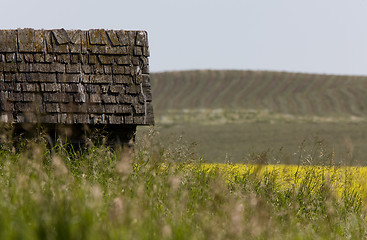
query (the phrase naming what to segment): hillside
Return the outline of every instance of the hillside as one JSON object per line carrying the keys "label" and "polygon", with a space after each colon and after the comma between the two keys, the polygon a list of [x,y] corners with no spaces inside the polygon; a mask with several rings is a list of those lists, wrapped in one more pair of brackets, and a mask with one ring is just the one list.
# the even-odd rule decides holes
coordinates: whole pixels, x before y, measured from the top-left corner
{"label": "hillside", "polygon": [[[278,152],[283,155],[281,163],[287,163],[297,164],[293,157],[303,154],[305,148],[309,149],[322,148],[325,153],[332,153],[335,158],[335,162],[348,165],[367,165],[367,77],[322,75],[280,72],[256,71],[207,71],[192,71],[156,73],[151,75],[153,100],[157,130],[163,144],[173,144],[180,148],[183,142],[192,143],[196,146],[194,150],[208,162],[251,162],[253,153]],[[138,139],[146,130],[141,129],[138,133]]]}
{"label": "hillside", "polygon": [[323,75],[281,72],[253,71],[224,71],[204,70],[202,71],[188,71],[155,73],[151,74],[155,112],[159,114],[174,109],[249,109],[264,110],[274,113],[297,115],[327,116],[348,115],[367,117],[367,77]]}

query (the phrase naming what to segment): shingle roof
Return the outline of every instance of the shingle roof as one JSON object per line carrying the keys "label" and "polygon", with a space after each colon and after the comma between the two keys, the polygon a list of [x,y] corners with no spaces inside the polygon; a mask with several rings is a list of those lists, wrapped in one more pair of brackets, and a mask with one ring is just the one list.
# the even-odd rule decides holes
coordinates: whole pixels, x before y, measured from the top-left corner
{"label": "shingle roof", "polygon": [[0,121],[5,122],[21,123],[26,122],[56,123],[117,124],[149,125],[154,123],[148,59],[149,51],[147,35],[146,31],[132,31],[93,29],[88,31],[56,29],[52,30],[18,29],[16,30],[0,30]]}

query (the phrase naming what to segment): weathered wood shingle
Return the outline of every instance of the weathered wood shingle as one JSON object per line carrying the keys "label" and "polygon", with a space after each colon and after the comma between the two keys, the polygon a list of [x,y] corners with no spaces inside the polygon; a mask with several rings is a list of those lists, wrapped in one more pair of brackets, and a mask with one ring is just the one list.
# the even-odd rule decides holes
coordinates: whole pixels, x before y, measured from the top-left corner
{"label": "weathered wood shingle", "polygon": [[154,123],[148,59],[149,55],[148,39],[146,31],[132,31],[93,29],[88,31],[59,29],[51,30],[19,29],[15,30],[0,30],[0,121],[13,123],[32,122],[71,124],[75,123],[98,124],[121,124],[150,125]]}

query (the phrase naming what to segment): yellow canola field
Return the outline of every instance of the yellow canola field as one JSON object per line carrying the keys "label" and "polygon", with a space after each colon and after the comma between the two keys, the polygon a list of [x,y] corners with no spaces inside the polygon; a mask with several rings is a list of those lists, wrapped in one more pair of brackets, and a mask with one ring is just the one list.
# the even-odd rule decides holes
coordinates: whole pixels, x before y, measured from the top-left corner
{"label": "yellow canola field", "polygon": [[272,181],[273,185],[280,190],[295,189],[300,189],[304,188],[311,189],[311,191],[318,191],[321,187],[327,188],[338,196],[345,194],[349,195],[355,193],[359,195],[362,200],[367,200],[367,167],[349,167],[327,166],[307,166],[285,165],[261,165],[239,164],[206,164],[206,163],[201,166],[208,171],[218,171],[223,175],[228,183],[254,179],[263,180],[262,184],[266,184],[266,181]]}

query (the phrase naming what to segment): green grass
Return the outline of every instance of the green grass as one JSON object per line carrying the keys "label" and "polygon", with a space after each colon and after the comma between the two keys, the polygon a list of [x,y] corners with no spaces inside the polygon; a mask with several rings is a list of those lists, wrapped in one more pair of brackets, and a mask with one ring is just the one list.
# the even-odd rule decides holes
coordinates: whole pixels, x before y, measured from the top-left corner
{"label": "green grass", "polygon": [[[366,229],[365,217],[366,209],[359,200],[358,193],[349,188],[344,196],[336,197],[326,179],[310,170],[306,175],[312,177],[303,179],[301,184],[290,185],[288,189],[278,185],[276,179],[278,174],[275,170],[259,176],[253,170],[235,174],[230,182],[218,169],[207,170],[202,164],[202,160],[189,145],[165,146],[152,132],[139,139],[134,158],[130,152],[115,152],[105,147],[94,147],[83,153],[77,153],[57,144],[52,155],[45,147],[45,143],[41,138],[36,142],[26,143],[20,151],[16,152],[3,145],[0,149],[0,196],[0,239],[7,239],[360,239],[365,237]],[[325,163],[330,162],[330,155],[326,154],[319,159]],[[278,156],[269,154],[273,159]]]}
{"label": "green grass", "polygon": [[[76,152],[67,145],[56,145],[52,151],[46,148],[46,141],[42,138],[23,143],[17,152],[7,140],[7,134],[0,133],[0,239],[362,239],[367,238],[366,217],[367,209],[360,192],[348,187],[354,184],[346,177],[342,194],[338,195],[327,175],[321,174],[313,168],[309,168],[302,179],[296,176],[287,180],[287,186],[279,184],[280,173],[276,170],[259,174],[263,163],[289,163],[324,166],[326,170],[331,166],[359,164],[366,165],[365,147],[367,132],[364,108],[365,102],[365,77],[345,77],[262,72],[193,71],[182,77],[181,73],[153,74],[153,94],[157,123],[155,128],[138,128],[137,144],[134,151],[114,151],[104,146],[91,148],[83,152]],[[229,176],[214,165],[209,172],[206,162],[235,162],[259,164],[259,171],[246,170]],[[348,171],[342,176],[351,176]],[[157,79],[164,74],[167,78]]]}
{"label": "green grass", "polygon": [[[300,144],[305,141],[312,145],[314,139],[322,140],[329,151],[335,151],[338,163],[348,165],[367,165],[367,150],[365,146],[367,141],[367,77],[323,75],[280,72],[254,71],[208,71],[199,71],[168,72],[152,74],[152,87],[156,124],[162,141],[166,144],[173,144],[178,137],[182,137],[183,142],[195,143],[197,152],[209,162],[246,162],[251,161],[251,153],[273,152],[285,156],[278,159],[279,163],[294,164],[295,160],[292,156],[298,152]],[[140,128],[138,134],[144,134],[144,128]]]}
{"label": "green grass", "polygon": [[[366,146],[367,138],[367,122],[349,122],[340,123],[318,122],[283,122],[275,121],[271,123],[267,121],[259,122],[215,124],[203,124],[191,122],[184,122],[168,124],[157,124],[156,128],[159,133],[158,137],[163,144],[175,146],[185,144],[193,144],[198,155],[202,155],[207,162],[222,162],[245,163],[251,162],[251,157],[252,153],[259,154],[265,152],[270,152],[282,156],[275,160],[269,159],[270,163],[293,164],[297,164],[297,158],[295,157],[300,151],[300,146],[303,142],[310,149],[316,141],[322,141],[325,149],[336,153],[335,163],[346,165],[367,165],[367,150]],[[138,139],[146,133],[148,128],[138,128]],[[180,137],[181,141],[177,141]]]}

